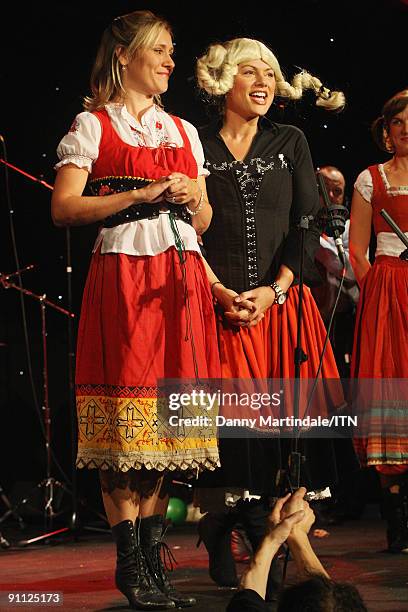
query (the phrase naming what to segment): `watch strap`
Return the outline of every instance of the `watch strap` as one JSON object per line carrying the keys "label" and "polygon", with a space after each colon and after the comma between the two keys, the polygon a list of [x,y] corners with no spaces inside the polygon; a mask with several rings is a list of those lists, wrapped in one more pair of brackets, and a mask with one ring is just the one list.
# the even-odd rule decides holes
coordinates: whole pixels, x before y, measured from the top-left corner
{"label": "watch strap", "polygon": [[276,281],[273,281],[270,286],[271,286],[275,293],[275,297],[274,304],[278,304],[283,302],[279,302],[280,295],[281,296],[285,296],[285,300],[287,298],[286,294],[281,287]]}

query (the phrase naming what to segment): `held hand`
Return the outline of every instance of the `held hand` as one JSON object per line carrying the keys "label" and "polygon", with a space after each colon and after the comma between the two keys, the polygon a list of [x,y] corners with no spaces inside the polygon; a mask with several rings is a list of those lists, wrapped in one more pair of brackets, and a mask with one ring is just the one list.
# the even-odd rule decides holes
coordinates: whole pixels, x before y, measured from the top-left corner
{"label": "held hand", "polygon": [[178,179],[171,179],[168,177],[164,177],[160,179],[155,181],[154,181],[147,186],[135,191],[134,193],[138,193],[139,196],[143,196],[143,201],[154,204],[165,200],[165,192],[170,188],[175,185]]}
{"label": "held hand", "polygon": [[271,286],[263,286],[241,293],[234,301],[236,306],[244,300],[248,300],[254,303],[257,307],[260,313],[265,313],[268,308],[274,303],[275,297],[275,293]]}
{"label": "held hand", "polygon": [[237,309],[233,305],[231,311],[225,311],[224,315],[230,324],[240,327],[252,327],[258,324],[259,322],[264,316],[263,314],[253,317],[251,310],[242,308],[243,309]]}
{"label": "held hand", "polygon": [[225,288],[221,283],[217,283],[214,287],[213,293],[216,298],[218,303],[222,306],[226,318],[232,325],[241,326],[248,326],[255,321],[258,322],[259,318],[263,316],[259,311],[254,303],[248,300],[242,300],[239,305],[234,303],[235,298],[238,296],[237,292],[230,289]]}
{"label": "held hand", "polygon": [[194,208],[199,202],[201,195],[201,191],[196,182],[182,173],[174,172],[170,174],[168,178],[173,181],[166,191],[165,197],[169,202],[182,205],[191,203]]}

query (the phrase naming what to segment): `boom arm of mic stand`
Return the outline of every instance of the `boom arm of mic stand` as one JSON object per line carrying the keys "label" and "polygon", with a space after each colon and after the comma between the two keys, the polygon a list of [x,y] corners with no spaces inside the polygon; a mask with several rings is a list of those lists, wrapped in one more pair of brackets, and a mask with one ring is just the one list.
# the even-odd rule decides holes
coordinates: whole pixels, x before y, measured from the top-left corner
{"label": "boom arm of mic stand", "polygon": [[0,158],[0,163],[2,163],[6,166],[25,176],[33,181],[38,183],[50,190],[54,190],[53,186],[49,184],[45,181],[36,177],[17,167],[2,158]]}
{"label": "boom arm of mic stand", "polygon": [[385,220],[393,230],[407,248],[402,252],[399,257],[404,260],[408,262],[408,239],[406,235],[402,231],[397,224],[393,219],[387,212],[384,208],[380,212],[380,214]]}

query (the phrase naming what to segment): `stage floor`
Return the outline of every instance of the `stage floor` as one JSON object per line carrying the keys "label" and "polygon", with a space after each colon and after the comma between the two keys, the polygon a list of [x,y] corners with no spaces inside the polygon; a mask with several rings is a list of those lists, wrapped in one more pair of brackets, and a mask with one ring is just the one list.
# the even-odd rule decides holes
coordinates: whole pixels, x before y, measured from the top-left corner
{"label": "stage floor", "polygon": [[[2,529],[4,537],[9,538],[13,548],[0,551],[0,610],[15,610],[16,606],[6,605],[6,593],[11,592],[59,592],[63,594],[63,606],[58,608],[65,611],[94,610],[102,611],[127,609],[127,602],[115,588],[113,577],[115,550],[109,534],[84,532],[77,542],[55,537],[52,544],[15,548],[13,537],[22,536],[3,524]],[[312,538],[313,545],[324,565],[334,580],[349,581],[358,587],[370,611],[394,612],[408,610],[408,556],[387,554],[380,552],[385,546],[383,521],[366,519],[347,522],[343,525],[329,528],[330,535],[323,539]],[[207,555],[204,547],[196,548],[196,535],[195,526],[187,525],[170,529],[166,539],[179,564],[173,574],[173,581],[180,590],[194,594],[198,601],[193,612],[223,612],[233,591],[216,587],[207,574]],[[49,606],[31,606],[27,604],[18,608],[29,610],[46,610]],[[289,562],[288,583],[294,580],[293,562]],[[245,565],[239,564],[239,570],[243,572]]]}

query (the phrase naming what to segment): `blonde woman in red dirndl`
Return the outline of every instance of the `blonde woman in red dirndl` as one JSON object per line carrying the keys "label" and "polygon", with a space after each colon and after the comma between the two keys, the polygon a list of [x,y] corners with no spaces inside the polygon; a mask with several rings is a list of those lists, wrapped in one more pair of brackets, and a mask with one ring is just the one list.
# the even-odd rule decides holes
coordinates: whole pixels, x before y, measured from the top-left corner
{"label": "blonde woman in red dirndl", "polygon": [[[96,243],[84,292],[78,338],[76,381],[79,444],[77,467],[99,469],[104,505],[117,547],[116,584],[134,609],[160,609],[193,606],[195,599],[176,590],[168,580],[160,556],[161,539],[168,498],[165,476],[175,470],[211,470],[220,464],[215,433],[178,438],[159,431],[160,419],[157,409],[158,379],[218,378],[220,371],[215,319],[210,284],[218,280],[202,259],[196,235],[205,230],[211,220],[211,208],[207,200],[203,151],[194,126],[164,112],[158,95],[166,91],[174,67],[172,35],[169,24],[148,11],[138,11],[115,19],[103,35],[91,78],[92,96],[85,99],[85,112],[79,114],[58,147],[59,163],[52,203],[52,216],[56,225],[77,225],[98,222],[103,224]],[[82,195],[87,182],[92,195]]]}
{"label": "blonde woman in red dirndl", "polygon": [[[355,438],[355,445],[362,465],[374,466],[378,472],[383,492],[384,512],[387,523],[388,552],[408,553],[408,405],[406,383],[408,376],[408,261],[398,258],[405,246],[379,213],[383,208],[388,212],[404,233],[408,236],[408,89],[392,97],[384,106],[382,115],[373,123],[372,132],[375,142],[383,149],[394,156],[385,163],[371,166],[360,174],[356,181],[352,204],[350,231],[350,249],[352,265],[361,287],[356,323],[352,367],[352,375],[358,379],[360,389],[357,409],[362,423],[360,436]],[[371,234],[371,225],[376,235],[377,244],[374,264],[371,266],[366,256]],[[392,385],[389,379],[401,379]]]}

